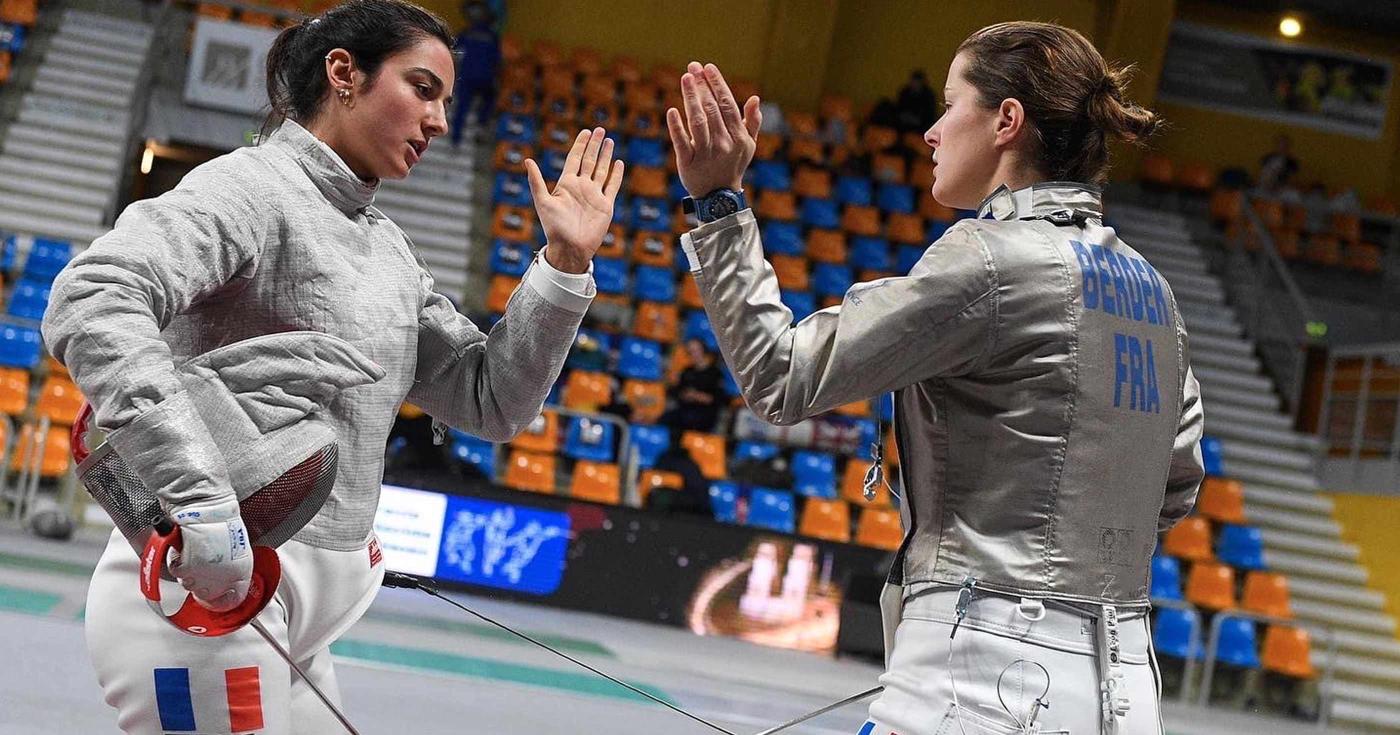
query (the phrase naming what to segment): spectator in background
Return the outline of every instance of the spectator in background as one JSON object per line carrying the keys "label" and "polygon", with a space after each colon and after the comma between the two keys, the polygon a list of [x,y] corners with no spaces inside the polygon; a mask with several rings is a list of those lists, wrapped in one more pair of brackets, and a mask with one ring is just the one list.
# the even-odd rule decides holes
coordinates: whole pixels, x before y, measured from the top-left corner
{"label": "spectator in background", "polygon": [[682,371],[676,384],[671,391],[675,406],[661,417],[661,422],[671,427],[675,433],[688,430],[711,433],[715,430],[724,392],[724,376],[713,355],[699,339],[689,339],[684,345],[689,357],[689,366]]}
{"label": "spectator in background", "polygon": [[487,3],[477,0],[470,0],[461,7],[468,26],[455,38],[454,53],[460,57],[456,85],[456,106],[453,113],[451,137],[454,148],[459,147],[469,113],[476,109],[470,120],[477,122],[489,121],[495,102],[497,78],[501,56],[499,35],[495,27],[495,14]]}
{"label": "spectator in background", "polygon": [[692,514],[713,518],[708,492],[709,484],[698,465],[688,451],[675,442],[659,457],[651,469],[663,472],[673,472],[682,478],[682,487],[678,490],[659,488],[653,489],[648,496],[646,504],[647,509],[680,514]]}
{"label": "spectator in background", "polygon": [[1305,213],[1304,231],[1310,235],[1324,232],[1329,228],[1331,203],[1324,185],[1319,182],[1313,182],[1303,194],[1302,203]]}
{"label": "spectator in background", "polygon": [[1277,137],[1274,150],[1264,156],[1261,160],[1258,181],[1259,187],[1267,192],[1276,192],[1281,188],[1288,184],[1299,169],[1299,164],[1297,160],[1291,153],[1291,140],[1287,134],[1281,134]]}
{"label": "spectator in background", "polygon": [[938,96],[934,89],[929,85],[926,74],[923,69],[916,69],[911,73],[909,78],[899,92],[896,103],[896,128],[901,132],[923,132],[932,126],[940,114]]}

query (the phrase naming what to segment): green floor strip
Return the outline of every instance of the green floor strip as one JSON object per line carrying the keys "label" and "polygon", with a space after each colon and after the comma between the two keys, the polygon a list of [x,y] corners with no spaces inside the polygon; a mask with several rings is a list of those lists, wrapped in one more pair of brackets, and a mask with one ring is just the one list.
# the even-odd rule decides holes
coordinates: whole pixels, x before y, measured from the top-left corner
{"label": "green floor strip", "polygon": [[8,586],[0,585],[0,610],[4,610],[32,614],[46,614],[64,599],[61,595]]}
{"label": "green floor strip", "polygon": [[90,577],[95,569],[95,564],[83,564],[35,556],[17,554],[6,552],[0,552],[0,566],[30,570],[50,572],[72,576],[83,577]]}
{"label": "green floor strip", "polygon": [[[646,702],[644,698],[613,683],[592,674],[570,672],[493,660],[401,647],[348,639],[343,639],[331,645],[330,650],[336,656],[423,670],[551,688],[581,694]],[[670,698],[657,688],[635,682],[627,683],[673,704]]]}
{"label": "green floor strip", "polygon": [[[381,613],[372,611],[364,616],[364,621],[394,624],[451,633],[457,633],[502,642],[529,646],[528,642],[492,626],[448,621],[437,618],[395,613]],[[612,651],[595,642],[573,638],[525,631],[530,636],[557,649],[575,653],[616,658]]]}

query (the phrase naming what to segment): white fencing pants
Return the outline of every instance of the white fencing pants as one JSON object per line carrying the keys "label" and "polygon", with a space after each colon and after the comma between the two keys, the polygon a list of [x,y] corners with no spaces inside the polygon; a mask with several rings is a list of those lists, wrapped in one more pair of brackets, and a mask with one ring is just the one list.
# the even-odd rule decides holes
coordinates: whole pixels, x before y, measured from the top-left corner
{"label": "white fencing pants", "polygon": [[[953,639],[958,589],[924,587],[907,589],[885,674],[880,678],[885,690],[870,706],[869,719],[858,735],[1008,735],[1020,733],[1095,735],[1104,732],[1100,704],[1100,672],[1095,654],[1096,618],[1054,606],[1020,605],[1018,600],[983,592],[974,594]],[[1147,614],[1124,612],[1119,620],[1121,667],[1130,709],[1115,722],[1117,735],[1161,735],[1159,680],[1151,647]]]}
{"label": "white fencing pants", "polygon": [[[106,702],[117,710],[119,729],[132,735],[162,735],[186,732],[204,735],[255,733],[325,735],[344,731],[334,716],[259,633],[249,626],[222,637],[202,638],[183,633],[151,611],[138,586],[138,557],[124,537],[114,531],[93,575],[86,606],[87,644]],[[354,552],[327,551],[290,540],[277,549],[282,567],[282,579],[274,596],[257,618],[323,692],[340,704],[328,646],[357,620],[373,600],[384,574],[376,541]],[[162,582],[162,600],[184,600],[187,593],[176,584]]]}

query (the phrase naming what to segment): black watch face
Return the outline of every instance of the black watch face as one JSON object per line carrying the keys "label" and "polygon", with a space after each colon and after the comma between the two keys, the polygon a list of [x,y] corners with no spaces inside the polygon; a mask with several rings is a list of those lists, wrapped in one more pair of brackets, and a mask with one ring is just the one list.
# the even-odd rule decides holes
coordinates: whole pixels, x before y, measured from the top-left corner
{"label": "black watch face", "polygon": [[710,213],[713,218],[717,219],[725,217],[738,211],[738,202],[733,196],[716,196],[710,203]]}

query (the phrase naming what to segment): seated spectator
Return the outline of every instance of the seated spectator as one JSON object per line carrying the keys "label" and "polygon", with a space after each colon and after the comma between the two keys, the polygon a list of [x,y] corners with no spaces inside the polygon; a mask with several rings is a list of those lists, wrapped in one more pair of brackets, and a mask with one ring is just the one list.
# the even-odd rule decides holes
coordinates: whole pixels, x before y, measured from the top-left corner
{"label": "seated spectator", "polygon": [[1291,153],[1291,139],[1285,134],[1281,134],[1277,137],[1274,150],[1264,156],[1261,160],[1258,181],[1259,187],[1267,192],[1275,192],[1290,183],[1292,177],[1296,175],[1299,169],[1299,163]]}
{"label": "seated spectator", "polygon": [[673,472],[682,477],[682,489],[676,490],[659,488],[651,491],[646,502],[647,509],[679,514],[691,514],[713,518],[709,495],[709,484],[698,465],[687,451],[677,443],[673,443],[657,460],[653,467],[656,471]]}
{"label": "seated spectator", "polygon": [[923,133],[935,123],[940,113],[937,92],[929,85],[925,72],[921,69],[912,71],[909,78],[899,92],[896,103],[896,128],[902,132],[914,132]]}
{"label": "seated spectator", "polygon": [[1306,214],[1304,229],[1306,233],[1310,235],[1327,231],[1330,227],[1330,207],[1331,203],[1324,185],[1319,182],[1314,182],[1308,187],[1303,195],[1302,204]]}
{"label": "seated spectator", "polygon": [[685,341],[684,347],[687,351],[690,363],[681,373],[678,381],[671,391],[675,406],[661,417],[661,423],[671,427],[675,436],[686,430],[714,433],[724,394],[724,376],[716,361],[715,357],[698,338]]}

